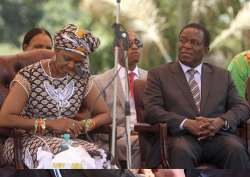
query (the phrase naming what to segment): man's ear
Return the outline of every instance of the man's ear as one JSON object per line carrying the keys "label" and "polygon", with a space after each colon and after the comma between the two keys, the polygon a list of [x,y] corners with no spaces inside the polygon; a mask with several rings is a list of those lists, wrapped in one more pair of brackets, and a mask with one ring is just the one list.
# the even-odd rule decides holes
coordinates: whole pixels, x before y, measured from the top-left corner
{"label": "man's ear", "polygon": [[209,52],[209,47],[205,47],[204,52],[204,53],[206,56]]}

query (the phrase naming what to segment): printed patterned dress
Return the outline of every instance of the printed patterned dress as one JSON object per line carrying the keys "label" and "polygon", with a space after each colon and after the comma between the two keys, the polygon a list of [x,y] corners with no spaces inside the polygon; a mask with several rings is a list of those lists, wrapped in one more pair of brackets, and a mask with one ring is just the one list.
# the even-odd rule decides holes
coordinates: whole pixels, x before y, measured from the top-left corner
{"label": "printed patterned dress", "polygon": [[[40,62],[21,69],[12,82],[19,82],[25,90],[29,96],[28,101],[22,113],[22,115],[29,117],[45,117],[48,119],[60,119],[60,117],[73,117],[78,113],[82,101],[92,87],[93,80],[88,76],[81,78],[77,75],[68,75],[62,78],[53,78],[46,73],[40,60]],[[24,162],[30,161],[26,164],[30,168],[35,168],[38,166],[37,155],[38,147],[49,146],[50,150],[54,155],[61,151],[61,145],[63,141],[62,135],[47,130],[43,136],[34,135],[34,130],[31,131],[27,131],[23,134],[21,139],[22,149],[22,155]],[[105,159],[102,164],[103,168],[110,168],[110,162],[103,150],[99,148],[94,144],[80,139],[73,139],[72,142],[73,146],[83,146],[93,159]],[[5,142],[3,150],[3,160],[8,164],[14,164],[14,157],[13,146],[14,148],[13,138],[8,138]],[[49,60],[44,62],[49,64]],[[30,156],[30,159],[26,158]]]}

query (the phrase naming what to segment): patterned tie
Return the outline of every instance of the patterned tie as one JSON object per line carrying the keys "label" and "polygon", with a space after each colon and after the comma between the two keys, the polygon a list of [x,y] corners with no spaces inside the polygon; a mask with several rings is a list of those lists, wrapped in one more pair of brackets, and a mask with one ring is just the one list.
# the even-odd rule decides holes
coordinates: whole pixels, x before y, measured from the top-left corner
{"label": "patterned tie", "polygon": [[200,113],[200,100],[201,102],[200,89],[198,84],[195,80],[194,77],[195,73],[199,72],[198,71],[193,69],[190,69],[186,72],[190,75],[189,82],[190,89],[193,96],[194,101],[197,108]]}
{"label": "patterned tie", "polygon": [[130,92],[130,96],[133,97],[134,95],[134,89],[133,91],[134,85],[134,78],[136,74],[134,72],[130,72],[128,75],[129,82]]}

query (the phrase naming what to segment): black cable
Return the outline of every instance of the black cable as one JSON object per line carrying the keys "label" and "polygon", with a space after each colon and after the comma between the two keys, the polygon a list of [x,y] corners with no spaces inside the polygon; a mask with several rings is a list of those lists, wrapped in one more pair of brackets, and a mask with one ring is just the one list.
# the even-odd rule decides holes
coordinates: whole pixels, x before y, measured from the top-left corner
{"label": "black cable", "polygon": [[[120,70],[122,67],[120,67],[113,76],[111,80],[109,82],[100,92],[96,98],[92,106],[91,105],[90,113],[90,115],[93,111],[99,98],[104,94],[107,88],[111,85],[115,78],[118,74]],[[94,141],[89,135],[87,131],[85,131],[85,133],[87,140],[93,143]]]}
{"label": "black cable", "polygon": [[111,85],[115,78],[118,74],[120,70],[122,67],[121,65],[119,68],[113,76],[111,80],[109,82],[100,92],[96,98],[93,105],[92,106],[90,110],[90,114],[94,109],[95,107],[97,102],[100,97],[101,96],[105,93],[106,89]]}

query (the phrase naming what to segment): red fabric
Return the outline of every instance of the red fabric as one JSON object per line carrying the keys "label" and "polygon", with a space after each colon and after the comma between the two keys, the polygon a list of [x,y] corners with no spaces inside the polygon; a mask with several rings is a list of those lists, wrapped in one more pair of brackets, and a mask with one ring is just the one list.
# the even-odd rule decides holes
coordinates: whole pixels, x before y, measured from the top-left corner
{"label": "red fabric", "polygon": [[129,82],[130,92],[131,97],[134,97],[134,88],[133,90],[134,86],[134,79],[136,74],[134,72],[130,72],[128,75]]}

